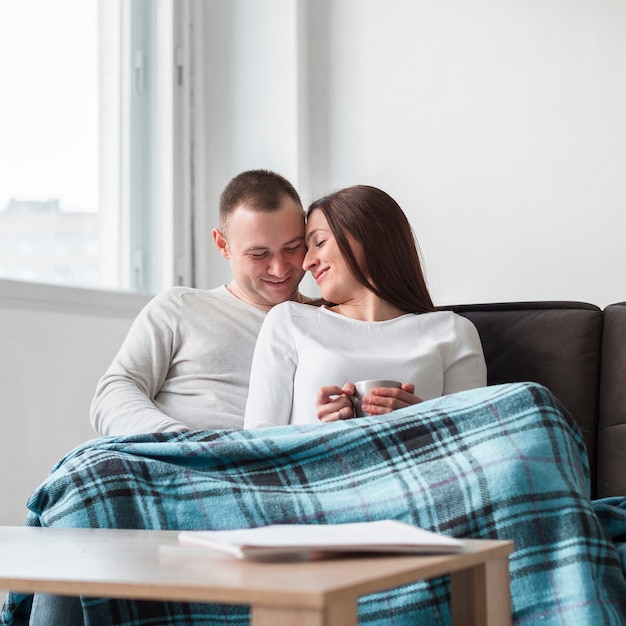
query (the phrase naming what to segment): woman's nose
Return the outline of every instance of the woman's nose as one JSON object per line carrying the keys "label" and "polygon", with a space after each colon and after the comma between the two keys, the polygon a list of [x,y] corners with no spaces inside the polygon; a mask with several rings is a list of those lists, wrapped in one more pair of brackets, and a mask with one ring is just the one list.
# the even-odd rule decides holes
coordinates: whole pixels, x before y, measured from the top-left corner
{"label": "woman's nose", "polygon": [[302,268],[306,271],[310,271],[311,268],[316,264],[316,260],[312,249],[308,249],[306,253],[302,264]]}

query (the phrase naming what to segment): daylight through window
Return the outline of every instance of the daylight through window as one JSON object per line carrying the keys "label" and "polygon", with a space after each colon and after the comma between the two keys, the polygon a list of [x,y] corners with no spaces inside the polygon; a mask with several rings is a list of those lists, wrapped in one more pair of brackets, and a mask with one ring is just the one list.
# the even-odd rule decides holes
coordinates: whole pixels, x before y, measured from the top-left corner
{"label": "daylight through window", "polygon": [[[161,2],[141,0],[21,0],[17,2],[0,2],[0,74],[4,84],[0,104],[0,278],[98,288],[157,291],[159,277],[149,266],[158,256],[158,217],[161,207],[144,195],[153,188],[158,159],[162,120],[151,112],[160,109],[154,99],[165,92],[158,85],[158,8]],[[151,121],[138,129],[137,120]],[[161,177],[169,173],[159,164]]]}

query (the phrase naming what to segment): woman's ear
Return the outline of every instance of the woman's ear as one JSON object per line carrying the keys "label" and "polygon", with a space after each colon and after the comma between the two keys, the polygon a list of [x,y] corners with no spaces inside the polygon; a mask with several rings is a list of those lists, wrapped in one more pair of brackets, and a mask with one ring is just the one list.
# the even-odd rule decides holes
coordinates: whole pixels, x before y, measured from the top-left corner
{"label": "woman's ear", "polygon": [[230,252],[229,248],[228,243],[222,232],[218,229],[213,229],[212,233],[213,239],[218,249],[222,256],[226,259],[230,259]]}

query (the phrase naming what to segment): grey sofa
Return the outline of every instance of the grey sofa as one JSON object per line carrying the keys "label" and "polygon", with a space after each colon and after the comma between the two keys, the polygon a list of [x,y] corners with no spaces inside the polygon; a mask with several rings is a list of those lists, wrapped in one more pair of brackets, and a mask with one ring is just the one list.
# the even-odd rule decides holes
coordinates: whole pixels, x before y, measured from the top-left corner
{"label": "grey sofa", "polygon": [[466,316],[475,324],[481,337],[488,369],[488,384],[525,381],[541,383],[552,391],[576,420],[584,435],[590,464],[592,497],[597,498],[626,494],[626,302],[610,305],[602,310],[597,306],[581,302],[546,301],[512,303],[465,305],[440,307]]}

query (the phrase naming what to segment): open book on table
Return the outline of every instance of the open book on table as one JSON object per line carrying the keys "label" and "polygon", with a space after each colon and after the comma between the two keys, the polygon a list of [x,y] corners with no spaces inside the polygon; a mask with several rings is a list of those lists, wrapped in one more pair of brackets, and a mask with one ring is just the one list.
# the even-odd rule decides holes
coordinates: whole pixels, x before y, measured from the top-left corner
{"label": "open book on table", "polygon": [[178,536],[180,542],[197,545],[225,552],[240,558],[259,559],[312,553],[345,552],[424,553],[454,553],[463,549],[463,544],[460,540],[393,520],[337,524],[318,524],[272,525],[247,529],[214,531],[181,531]]}

